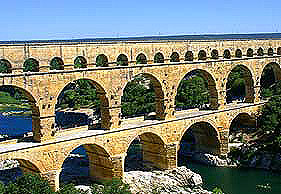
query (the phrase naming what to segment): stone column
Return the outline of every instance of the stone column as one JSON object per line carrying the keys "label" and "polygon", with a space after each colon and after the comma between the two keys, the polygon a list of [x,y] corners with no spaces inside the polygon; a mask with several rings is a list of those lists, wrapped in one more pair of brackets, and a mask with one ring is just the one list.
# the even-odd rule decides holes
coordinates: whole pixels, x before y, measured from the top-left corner
{"label": "stone column", "polygon": [[55,191],[59,190],[59,177],[61,170],[61,169],[57,170],[53,170],[46,172],[41,173],[41,176],[46,179],[47,179],[52,189]]}
{"label": "stone column", "polygon": [[261,100],[260,90],[261,88],[258,84],[256,87],[255,85],[254,92],[255,90],[254,99],[254,103],[259,103]]}
{"label": "stone column", "polygon": [[151,142],[143,141],[142,139],[143,155],[143,161],[148,163],[150,166],[155,167],[161,169],[169,169],[177,167],[177,144],[170,144],[166,145],[155,142]]}
{"label": "stone column", "polygon": [[40,118],[37,116],[32,116],[33,120],[33,124],[34,140],[38,142],[42,142],[50,140],[53,138],[53,133],[55,121],[55,116],[50,116],[40,117]]}
{"label": "stone column", "polygon": [[226,156],[229,151],[228,145],[229,139],[229,130],[222,129],[222,126],[221,128],[220,126],[221,129],[219,129],[220,141],[220,155],[222,156]]}
{"label": "stone column", "polygon": [[122,154],[114,156],[111,157],[112,161],[112,172],[113,178],[118,178],[123,179],[124,171],[125,167],[124,169],[125,161],[126,153]]}
{"label": "stone column", "polygon": [[221,109],[219,110],[224,109],[225,109],[225,107],[227,103],[226,104],[226,99],[227,95],[226,97],[226,91],[224,90],[218,90],[218,109]]}

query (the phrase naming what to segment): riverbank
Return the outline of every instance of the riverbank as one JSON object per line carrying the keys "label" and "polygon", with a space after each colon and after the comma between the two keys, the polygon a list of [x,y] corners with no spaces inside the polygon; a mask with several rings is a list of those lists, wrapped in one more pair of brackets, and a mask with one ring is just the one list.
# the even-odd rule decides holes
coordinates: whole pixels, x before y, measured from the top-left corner
{"label": "riverbank", "polygon": [[0,114],[4,116],[31,116],[32,114],[32,110],[31,110],[29,105],[27,104],[0,104]]}

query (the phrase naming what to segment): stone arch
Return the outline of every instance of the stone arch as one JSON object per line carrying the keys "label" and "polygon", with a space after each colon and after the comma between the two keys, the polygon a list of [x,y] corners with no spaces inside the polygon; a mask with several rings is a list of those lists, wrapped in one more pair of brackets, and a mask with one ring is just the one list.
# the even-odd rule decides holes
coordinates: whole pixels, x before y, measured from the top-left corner
{"label": "stone arch", "polygon": [[129,82],[133,81],[136,77],[141,76],[145,78],[150,80],[154,89],[155,95],[155,105],[156,119],[163,120],[165,117],[164,95],[164,92],[161,83],[158,78],[154,75],[150,73],[140,73],[135,75],[125,84],[124,85],[122,89],[122,97],[124,94],[124,92]]}
{"label": "stone arch", "polygon": [[268,53],[267,51],[268,56],[273,56],[274,54],[274,49],[272,48],[268,48]]}
{"label": "stone arch", "polygon": [[154,57],[154,63],[164,63],[165,59],[163,54],[161,52],[157,52]]}
{"label": "stone arch", "polygon": [[252,48],[248,48],[247,52],[246,56],[247,54],[247,57],[253,57],[254,53],[253,49]]}
{"label": "stone arch", "polygon": [[246,112],[239,112],[237,113],[230,119],[229,124],[229,130],[230,132],[232,128],[241,125],[253,126],[256,127],[256,118],[251,115],[250,113]]}
{"label": "stone arch", "polygon": [[[166,152],[166,144],[162,137],[152,132],[143,132],[140,134],[133,137],[135,138],[130,139],[129,143],[127,146],[127,156],[125,159],[125,170],[145,170],[146,169],[140,169],[138,168],[143,168],[143,166],[137,166],[137,168],[136,169],[132,169],[132,167],[130,167],[130,163],[132,163],[137,160],[139,160],[139,162],[145,163],[151,169],[166,169],[168,168],[168,164]],[[130,152],[131,149],[133,145],[137,140],[138,145],[139,144],[141,152],[140,154],[141,155],[136,158],[131,157]]]}
{"label": "stone arch", "polygon": [[4,59],[0,59],[0,73],[12,73],[12,66],[10,62],[8,60]]}
{"label": "stone arch", "polygon": [[281,47],[278,47],[277,50],[277,55],[281,55]]}
{"label": "stone arch", "polygon": [[117,58],[116,62],[117,60],[116,64],[119,66],[128,66],[128,57],[124,54],[120,54]]}
{"label": "stone arch", "polygon": [[[235,66],[231,68],[231,69],[227,74],[227,83],[225,85],[226,90],[224,91],[228,91],[228,85],[229,79],[231,72],[232,72],[238,68],[241,68],[243,72],[242,78],[244,79],[245,85],[245,93],[244,102],[247,103],[253,103],[255,98],[255,89],[254,91],[255,82],[254,82],[252,70],[247,67],[248,66],[242,65],[235,65]],[[227,93],[226,95],[227,99],[229,97]],[[232,101],[234,99],[231,99],[231,103]]]}
{"label": "stone arch", "polygon": [[55,57],[51,60],[50,65],[50,70],[64,70],[64,63],[62,59],[63,58],[57,57]]}
{"label": "stone arch", "polygon": [[193,52],[191,51],[187,51],[185,55],[185,61],[193,61],[194,59]]}
{"label": "stone arch", "polygon": [[260,47],[257,51],[257,56],[263,56],[264,55],[264,51],[263,48]]}
{"label": "stone arch", "polygon": [[147,64],[147,58],[145,54],[143,53],[139,53],[136,58],[136,64]]}
{"label": "stone arch", "polygon": [[33,139],[36,141],[40,141],[42,135],[41,131],[40,120],[40,110],[37,104],[37,101],[31,92],[25,89],[18,86],[12,85],[0,85],[0,90],[9,92],[8,91],[10,87],[15,88],[21,92],[27,98],[27,102],[30,106],[32,113],[31,118],[32,116],[32,125]]}
{"label": "stone arch", "polygon": [[[207,82],[209,94],[209,99],[210,109],[217,109],[219,105],[218,102],[218,93],[215,79],[213,75],[207,71],[202,69],[193,69],[185,74],[183,78],[179,80],[176,86],[177,90],[177,94],[180,86],[181,81],[185,79],[186,76],[192,75],[196,72],[198,72],[199,73],[201,77],[203,77],[206,82]],[[176,104],[176,99],[175,102]]]}
{"label": "stone arch", "polygon": [[281,69],[280,65],[274,62],[271,62],[264,66],[262,71],[261,74],[259,82],[260,84],[260,93],[261,97],[269,97],[273,94],[268,94],[269,96],[266,95],[266,93],[265,89],[273,90],[274,88],[275,83],[281,81]]}
{"label": "stone arch", "polygon": [[237,49],[235,52],[235,57],[240,58],[242,58],[243,54],[241,50],[242,49]]}
{"label": "stone arch", "polygon": [[96,66],[99,67],[108,67],[108,58],[105,54],[101,54],[97,56],[96,59]]}
{"label": "stone arch", "polygon": [[173,52],[170,57],[170,62],[180,62],[180,57],[178,53],[177,52]]}
{"label": "stone arch", "polygon": [[224,58],[226,59],[230,59],[231,57],[231,52],[227,49],[225,49],[223,55]]}
{"label": "stone arch", "polygon": [[57,91],[56,100],[56,104],[59,104],[60,102],[59,100],[61,99],[64,93],[64,89],[71,84],[78,80],[87,80],[95,87],[97,95],[101,102],[100,106],[101,122],[101,128],[108,129],[111,127],[112,123],[110,122],[111,118],[109,110],[109,100],[107,96],[107,93],[103,86],[98,82],[89,78],[81,78],[83,79],[79,79],[73,80],[65,84],[64,87],[59,89],[59,91]]}
{"label": "stone arch", "polygon": [[207,55],[206,51],[202,50],[201,49],[198,53],[198,59],[201,60],[206,60],[207,59]]}
{"label": "stone arch", "polygon": [[[58,169],[63,169],[64,164],[67,164],[67,160],[70,155],[75,149],[83,147],[86,151],[88,161],[89,171],[90,178],[95,181],[99,181],[110,180],[115,176],[114,171],[114,167],[111,155],[110,154],[104,147],[95,143],[85,143],[83,144],[76,144],[71,146],[72,149],[69,150],[65,153],[63,158],[59,161],[58,165],[57,163]],[[61,171],[59,175],[62,175],[63,171]],[[60,177],[61,180],[61,176]]]}
{"label": "stone arch", "polygon": [[211,59],[219,59],[219,54],[218,50],[214,49],[211,51]]}
{"label": "stone arch", "polygon": [[87,68],[87,59],[83,56],[77,56],[74,60],[74,68]]}
{"label": "stone arch", "polygon": [[27,58],[29,59],[26,59],[23,65],[23,71],[26,72],[30,71],[31,72],[39,72],[39,63],[36,59],[32,58]]}
{"label": "stone arch", "polygon": [[179,150],[181,146],[180,146],[186,135],[191,132],[193,135],[195,139],[195,144],[194,146],[195,152],[205,152],[214,154],[219,155],[221,152],[220,136],[216,126],[212,121],[207,120],[203,119],[203,120],[193,122],[182,131],[181,132],[178,141],[180,145],[178,146]]}

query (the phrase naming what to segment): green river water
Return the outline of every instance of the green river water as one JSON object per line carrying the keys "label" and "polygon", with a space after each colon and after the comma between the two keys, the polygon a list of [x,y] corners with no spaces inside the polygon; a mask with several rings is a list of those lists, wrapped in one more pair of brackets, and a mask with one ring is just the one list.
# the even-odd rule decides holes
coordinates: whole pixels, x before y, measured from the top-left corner
{"label": "green river water", "polygon": [[[276,194],[281,194],[281,175],[276,173],[269,172],[264,170],[244,168],[237,168],[215,167],[211,167],[204,165],[196,163],[189,163],[185,165],[195,172],[201,174],[204,184],[204,188],[208,190],[213,190],[213,188],[218,187],[222,189],[226,194],[261,194],[265,193]],[[256,186],[258,185],[264,185],[269,184],[272,189],[263,189]]]}

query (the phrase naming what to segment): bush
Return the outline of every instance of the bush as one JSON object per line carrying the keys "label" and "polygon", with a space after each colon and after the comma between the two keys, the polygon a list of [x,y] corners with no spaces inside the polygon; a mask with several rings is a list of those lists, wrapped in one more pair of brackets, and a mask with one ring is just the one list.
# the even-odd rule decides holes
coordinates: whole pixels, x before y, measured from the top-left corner
{"label": "bush", "polygon": [[122,180],[118,179],[112,179],[112,180],[104,182],[104,187],[98,187],[93,185],[91,188],[93,194],[94,193],[111,194],[131,194],[131,191],[129,189],[129,185],[122,182]]}

